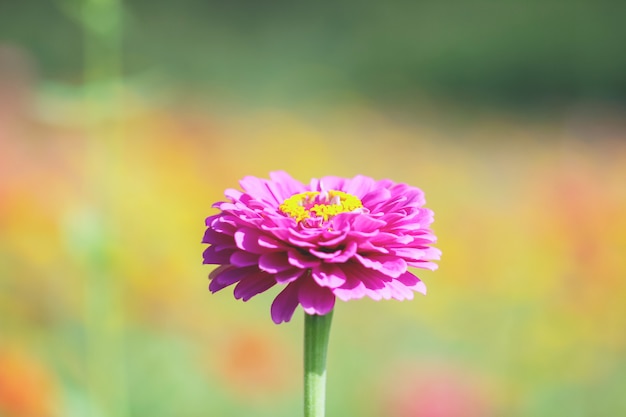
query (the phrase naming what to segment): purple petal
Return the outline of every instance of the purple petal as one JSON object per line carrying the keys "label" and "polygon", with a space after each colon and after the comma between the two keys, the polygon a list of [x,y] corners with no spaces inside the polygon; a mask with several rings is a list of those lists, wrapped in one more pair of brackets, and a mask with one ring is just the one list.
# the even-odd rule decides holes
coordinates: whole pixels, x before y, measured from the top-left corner
{"label": "purple petal", "polygon": [[240,268],[229,266],[217,267],[209,276],[211,280],[209,286],[209,290],[214,293],[239,281],[248,275],[252,275],[258,273],[258,269],[257,266]]}
{"label": "purple petal", "polygon": [[213,280],[216,276],[220,274],[224,271],[228,269],[232,269],[233,267],[230,265],[220,265],[211,271],[208,276],[209,280]]}
{"label": "purple petal", "polygon": [[295,268],[291,268],[291,269],[279,272],[276,274],[274,276],[277,283],[284,284],[294,281],[304,274],[306,270]]}
{"label": "purple petal", "polygon": [[211,228],[207,228],[202,239],[202,243],[211,244],[227,244],[233,242],[233,237],[227,234],[219,233]]}
{"label": "purple petal", "polygon": [[269,273],[273,274],[293,268],[291,264],[289,263],[287,253],[283,252],[273,252],[264,254],[259,257],[258,262],[259,268]]}
{"label": "purple petal", "polygon": [[230,216],[223,215],[218,218],[212,221],[210,227],[214,230],[221,233],[232,236],[235,232],[237,228],[234,218]]}
{"label": "purple petal", "polygon": [[335,302],[335,297],[331,290],[324,287],[320,287],[313,279],[305,279],[299,289],[298,296],[300,303],[307,314],[313,314],[324,315],[328,313],[333,309]]}
{"label": "purple petal", "polygon": [[244,267],[258,264],[259,255],[248,252],[237,250],[239,251],[234,252],[230,257],[230,264],[239,267]]}
{"label": "purple petal", "polygon": [[298,293],[300,285],[300,281],[296,281],[287,285],[277,296],[274,300],[271,306],[271,316],[274,323],[279,324],[283,322],[289,322],[291,319],[299,303],[298,297]]}
{"label": "purple petal", "polygon": [[236,286],[234,290],[234,295],[236,299],[242,299],[243,301],[247,301],[256,295],[269,289],[277,283],[271,275],[259,271],[257,274],[247,276],[240,281]]}
{"label": "purple petal", "polygon": [[208,246],[203,252],[203,264],[230,264],[230,256],[235,252],[231,249],[224,250],[224,249],[217,246]]}

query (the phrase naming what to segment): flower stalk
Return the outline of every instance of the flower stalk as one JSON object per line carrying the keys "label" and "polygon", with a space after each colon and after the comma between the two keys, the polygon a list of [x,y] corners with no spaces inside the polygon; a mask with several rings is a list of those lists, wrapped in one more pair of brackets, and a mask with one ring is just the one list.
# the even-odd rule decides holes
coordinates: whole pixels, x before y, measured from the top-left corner
{"label": "flower stalk", "polygon": [[328,344],[333,311],[332,309],[328,314],[324,315],[310,314],[305,313],[304,332],[304,417],[324,417],[325,413],[326,369],[326,361]]}

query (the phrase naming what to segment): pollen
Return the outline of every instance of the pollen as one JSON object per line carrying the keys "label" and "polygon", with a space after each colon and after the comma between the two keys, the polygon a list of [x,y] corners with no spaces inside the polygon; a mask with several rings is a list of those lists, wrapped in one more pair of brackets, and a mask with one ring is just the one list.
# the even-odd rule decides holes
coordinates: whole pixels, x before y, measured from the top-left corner
{"label": "pollen", "polygon": [[311,226],[320,222],[326,222],[336,215],[342,213],[360,211],[363,207],[361,200],[356,196],[340,191],[329,190],[320,192],[311,191],[295,194],[284,201],[279,207],[280,211],[286,215],[293,218],[299,223],[306,220],[306,224]]}

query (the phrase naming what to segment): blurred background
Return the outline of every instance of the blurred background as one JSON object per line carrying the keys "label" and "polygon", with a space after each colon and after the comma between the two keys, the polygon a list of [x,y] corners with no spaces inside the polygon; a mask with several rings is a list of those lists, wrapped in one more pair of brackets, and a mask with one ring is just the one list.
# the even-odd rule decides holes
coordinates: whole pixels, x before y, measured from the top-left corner
{"label": "blurred background", "polygon": [[274,290],[243,304],[225,291],[212,296],[207,289],[210,267],[202,265],[204,218],[215,212],[210,205],[245,175],[267,176],[270,170],[284,169],[302,181],[325,175],[386,177],[423,188],[436,217],[434,226],[443,255],[438,272],[418,271],[430,294],[404,303],[361,300],[336,306],[329,357],[328,415],[376,417],[611,416],[626,414],[626,163],[626,3],[611,0],[543,1],[321,1],[310,3],[278,1],[0,0],[0,417],[291,416],[301,413],[302,313],[297,313],[291,323],[275,326],[269,316]]}

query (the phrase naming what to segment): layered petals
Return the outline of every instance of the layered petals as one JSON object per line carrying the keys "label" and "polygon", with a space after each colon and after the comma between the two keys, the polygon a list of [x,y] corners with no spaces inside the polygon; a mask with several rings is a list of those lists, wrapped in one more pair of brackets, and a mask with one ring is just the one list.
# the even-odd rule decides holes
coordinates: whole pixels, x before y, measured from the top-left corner
{"label": "layered petals", "polygon": [[271,316],[275,323],[289,322],[299,304],[307,314],[326,314],[334,308],[336,298],[345,301],[367,297],[374,299],[411,299],[415,292],[426,294],[426,286],[408,268],[436,269],[441,252],[432,246],[437,240],[430,229],[434,212],[424,207],[424,194],[420,189],[388,180],[377,181],[360,175],[350,179],[330,176],[312,180],[306,185],[294,179],[284,171],[270,173],[270,180],[247,176],[240,181],[241,190],[230,189],[225,192],[227,200],[213,205],[221,212],[207,218],[202,243],[209,245],[203,252],[203,263],[218,265],[210,274],[210,291],[215,292],[235,284],[234,297],[245,301],[277,285],[282,288],[271,305]]}

